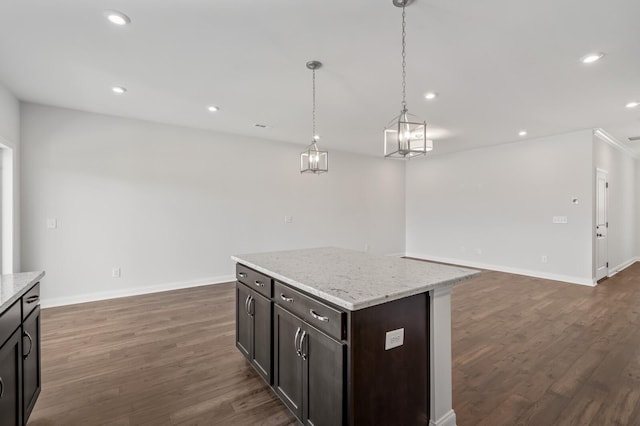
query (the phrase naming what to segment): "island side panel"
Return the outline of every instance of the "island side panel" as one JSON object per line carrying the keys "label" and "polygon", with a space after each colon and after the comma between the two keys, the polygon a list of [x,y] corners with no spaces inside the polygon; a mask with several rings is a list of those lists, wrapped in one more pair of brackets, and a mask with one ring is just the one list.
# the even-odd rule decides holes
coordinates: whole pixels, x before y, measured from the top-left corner
{"label": "island side panel", "polygon": [[[429,292],[420,294],[355,311],[350,313],[349,399],[349,424],[354,426],[398,424],[415,425],[427,425],[429,421],[430,395],[430,337]],[[404,328],[404,340],[402,345],[385,351],[386,332]]]}
{"label": "island side panel", "polygon": [[430,426],[456,426],[456,416],[452,406],[452,376],[451,321],[451,292],[454,285],[446,285],[430,291],[430,356],[431,364],[430,368],[431,388]]}

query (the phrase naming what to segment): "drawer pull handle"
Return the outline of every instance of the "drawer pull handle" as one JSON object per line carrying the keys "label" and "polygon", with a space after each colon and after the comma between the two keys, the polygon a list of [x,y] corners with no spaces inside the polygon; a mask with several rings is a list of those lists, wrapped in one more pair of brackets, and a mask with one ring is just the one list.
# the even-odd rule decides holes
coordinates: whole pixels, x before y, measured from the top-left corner
{"label": "drawer pull handle", "polygon": [[29,351],[25,354],[23,355],[23,359],[27,359],[31,353],[33,348],[33,340],[29,333],[25,331],[23,334],[23,335],[29,339]]}
{"label": "drawer pull handle", "polygon": [[256,281],[254,282],[256,286],[260,287],[264,287],[264,283],[258,280],[254,280]]}
{"label": "drawer pull handle", "polygon": [[308,337],[308,334],[305,332],[307,331],[303,331],[300,341],[300,349],[301,357],[304,361],[305,360],[307,359],[307,355],[304,350],[303,347],[305,337]]}
{"label": "drawer pull handle", "polygon": [[313,317],[314,318],[320,321],[327,322],[329,322],[329,318],[325,316],[322,316],[318,314],[312,309],[310,309],[310,313]]}
{"label": "drawer pull handle", "polygon": [[4,383],[2,377],[0,377],[0,400],[3,397],[4,393]]}
{"label": "drawer pull handle", "polygon": [[281,293],[281,298],[283,301],[291,303],[294,302],[294,299],[289,297],[285,296],[285,294]]}
{"label": "drawer pull handle", "polygon": [[301,355],[301,350],[299,346],[298,345],[298,338],[302,328],[298,327],[294,338],[294,348],[295,346],[297,356],[300,357]]}
{"label": "drawer pull handle", "polygon": [[246,278],[247,276],[247,274],[243,272],[239,272],[238,275],[241,278]]}
{"label": "drawer pull handle", "polygon": [[248,295],[245,301],[245,309],[247,313],[247,315],[251,315],[249,305],[251,298],[251,297],[252,296]]}
{"label": "drawer pull handle", "polygon": [[26,301],[27,304],[31,304],[38,301],[39,299],[39,295],[35,295],[27,298]]}

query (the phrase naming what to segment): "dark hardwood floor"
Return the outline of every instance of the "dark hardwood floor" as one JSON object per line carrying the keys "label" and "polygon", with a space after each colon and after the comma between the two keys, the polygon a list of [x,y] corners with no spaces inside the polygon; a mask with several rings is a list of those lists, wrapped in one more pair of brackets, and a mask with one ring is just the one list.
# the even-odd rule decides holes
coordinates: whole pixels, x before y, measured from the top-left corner
{"label": "dark hardwood floor", "polygon": [[[294,425],[294,419],[234,347],[234,287],[232,283],[42,310],[43,389],[30,421],[29,426],[120,425]],[[488,271],[479,278],[455,286],[452,299],[453,375],[453,399],[459,425],[640,425],[640,264],[636,264],[593,288]]]}

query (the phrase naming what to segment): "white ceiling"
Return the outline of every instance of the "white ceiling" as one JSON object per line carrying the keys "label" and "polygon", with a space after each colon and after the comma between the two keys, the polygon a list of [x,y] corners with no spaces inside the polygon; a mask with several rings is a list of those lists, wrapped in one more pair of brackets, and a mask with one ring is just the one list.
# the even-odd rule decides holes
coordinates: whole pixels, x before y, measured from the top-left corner
{"label": "white ceiling", "polygon": [[[109,114],[307,144],[311,137],[311,73],[304,65],[310,59],[320,60],[325,66],[317,71],[319,145],[373,155],[382,154],[382,128],[400,110],[400,10],[387,0],[1,0],[0,5],[0,80],[22,100]],[[640,98],[640,0],[417,0],[407,8],[408,66],[408,105],[411,112],[427,120],[432,129],[436,154],[518,140],[518,130],[527,129],[529,138],[600,126],[625,144],[628,136],[640,136],[640,107],[630,111],[624,104]],[[133,22],[125,27],[113,26],[103,16],[105,9],[117,9],[129,15]],[[593,50],[607,53],[601,61],[586,67],[578,59]],[[116,84],[129,88],[125,95],[114,95],[109,89]],[[441,94],[436,101],[426,101],[422,95],[430,89]],[[222,108],[215,115],[205,110],[210,103]],[[268,130],[254,127],[255,123],[268,124]]]}

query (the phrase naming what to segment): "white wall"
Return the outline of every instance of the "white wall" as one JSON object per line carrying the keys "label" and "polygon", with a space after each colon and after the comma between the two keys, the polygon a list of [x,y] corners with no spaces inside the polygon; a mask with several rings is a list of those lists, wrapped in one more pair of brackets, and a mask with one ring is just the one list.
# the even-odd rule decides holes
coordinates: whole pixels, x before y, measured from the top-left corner
{"label": "white wall", "polygon": [[2,192],[2,273],[9,273],[20,270],[20,236],[19,232],[20,226],[19,220],[20,216],[19,195],[19,157],[20,135],[20,111],[19,102],[15,96],[0,83],[0,143],[3,147],[0,153],[2,181],[6,183]]}
{"label": "white wall", "polygon": [[[592,214],[593,192],[592,169],[592,131],[587,130],[561,135],[507,144],[476,150],[410,161],[407,167],[406,186],[406,205],[407,223],[406,234],[407,254],[411,256],[566,281],[583,284],[592,284]],[[568,216],[568,224],[552,224],[552,216]],[[572,197],[579,198],[579,205],[571,204]],[[548,257],[548,263],[541,262],[543,255]]]}
{"label": "white wall", "polygon": [[[332,245],[363,250],[366,243],[374,253],[404,253],[404,178],[404,163],[332,151],[330,155],[330,173],[321,176],[299,175],[299,156],[302,146],[23,103],[22,110],[22,259],[24,269],[47,271],[47,278],[42,293],[44,304],[50,305],[136,293],[158,289],[233,279],[234,265],[228,256],[237,253]],[[58,229],[46,229],[47,218],[57,218]],[[122,278],[111,278],[112,266],[122,269]],[[293,215],[293,224],[284,224],[284,215]]]}
{"label": "white wall", "polygon": [[609,275],[613,274],[636,261],[636,250],[637,234],[636,227],[637,219],[636,206],[637,202],[636,187],[636,172],[635,159],[628,154],[604,141],[597,136],[594,136],[594,174],[593,180],[595,186],[595,169],[600,168],[608,172],[608,180],[609,184],[607,210],[607,219],[609,223],[607,242],[609,269]]}

